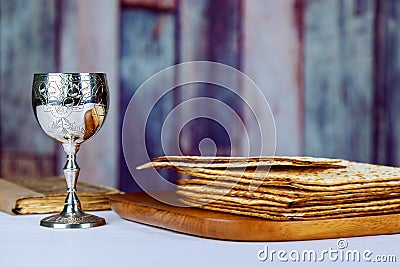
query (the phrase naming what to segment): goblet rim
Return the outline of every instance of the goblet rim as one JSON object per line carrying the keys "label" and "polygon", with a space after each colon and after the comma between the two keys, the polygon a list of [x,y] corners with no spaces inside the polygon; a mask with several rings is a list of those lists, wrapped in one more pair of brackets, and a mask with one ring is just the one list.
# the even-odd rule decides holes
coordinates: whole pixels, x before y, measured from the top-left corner
{"label": "goblet rim", "polygon": [[47,73],[34,73],[34,75],[92,75],[90,74],[97,75],[106,75],[106,73],[104,72],[49,72]]}

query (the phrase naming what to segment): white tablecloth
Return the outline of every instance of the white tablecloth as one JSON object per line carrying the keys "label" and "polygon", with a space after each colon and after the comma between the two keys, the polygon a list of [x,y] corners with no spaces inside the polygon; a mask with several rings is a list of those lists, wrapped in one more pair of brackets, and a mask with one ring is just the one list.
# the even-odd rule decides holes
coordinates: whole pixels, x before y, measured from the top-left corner
{"label": "white tablecloth", "polygon": [[[77,229],[57,230],[40,227],[39,221],[44,215],[13,216],[0,212],[0,267],[22,266],[26,267],[33,266],[109,266],[113,267],[120,266],[163,266],[167,267],[190,266],[239,266],[243,267],[254,266],[366,266],[365,261],[356,262],[339,259],[335,261],[326,258],[321,262],[295,262],[289,258],[289,253],[294,250],[301,254],[306,250],[316,250],[318,254],[324,250],[335,249],[339,251],[336,239],[311,241],[283,242],[230,242],[207,239],[177,233],[132,222],[122,219],[112,211],[106,211],[93,213],[106,218],[108,225],[91,229]],[[373,254],[368,258],[373,259],[378,255],[395,255],[397,263],[369,264],[369,266],[400,266],[400,235],[382,235],[382,236],[346,238],[347,246],[344,250],[359,250],[361,253],[369,249]],[[272,250],[283,250],[287,252],[286,256],[280,259],[288,259],[288,263],[275,258],[271,262],[270,258],[260,262],[257,254],[267,246],[269,254]],[[295,260],[297,254],[291,254]],[[260,258],[265,256],[262,252]]]}

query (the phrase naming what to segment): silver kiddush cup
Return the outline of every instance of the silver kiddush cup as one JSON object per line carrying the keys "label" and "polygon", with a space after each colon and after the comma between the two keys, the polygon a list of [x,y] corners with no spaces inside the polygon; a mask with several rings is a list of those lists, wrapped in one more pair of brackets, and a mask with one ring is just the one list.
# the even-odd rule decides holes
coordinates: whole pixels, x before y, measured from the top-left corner
{"label": "silver kiddush cup", "polygon": [[61,143],[67,156],[67,161],[63,170],[67,184],[67,195],[65,202],[63,211],[59,214],[50,216],[41,220],[40,225],[45,227],[56,228],[89,228],[106,224],[103,218],[85,213],[82,210],[81,205],[76,193],[76,184],[80,169],[77,164],[76,159],[76,155],[82,142],[86,141],[97,133],[103,124],[108,110],[109,102],[109,91],[105,73],[45,73],[43,74],[34,74],[32,90],[32,105],[35,116],[40,126],[49,137]]}

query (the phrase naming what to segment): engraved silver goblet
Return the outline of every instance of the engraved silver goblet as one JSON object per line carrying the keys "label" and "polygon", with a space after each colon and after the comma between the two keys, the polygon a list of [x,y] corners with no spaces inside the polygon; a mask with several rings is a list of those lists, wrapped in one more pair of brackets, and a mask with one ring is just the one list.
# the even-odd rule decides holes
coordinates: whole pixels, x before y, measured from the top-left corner
{"label": "engraved silver goblet", "polygon": [[56,228],[88,228],[103,225],[106,223],[103,218],[83,212],[78,198],[76,192],[76,184],[80,169],[77,164],[76,159],[76,155],[82,142],[86,141],[97,133],[103,124],[108,110],[109,102],[109,91],[105,73],[46,73],[44,74],[34,74],[32,90],[32,105],[35,116],[40,126],[49,137],[61,143],[67,156],[67,161],[63,170],[67,184],[67,196],[65,200],[64,208],[60,214],[50,216],[41,220],[40,225],[45,227]]}

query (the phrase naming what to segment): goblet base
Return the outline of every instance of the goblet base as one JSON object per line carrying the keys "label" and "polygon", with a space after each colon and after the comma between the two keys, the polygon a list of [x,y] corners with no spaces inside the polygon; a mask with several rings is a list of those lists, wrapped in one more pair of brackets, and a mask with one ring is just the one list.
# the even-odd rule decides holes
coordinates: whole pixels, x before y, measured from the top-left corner
{"label": "goblet base", "polygon": [[106,223],[105,219],[97,216],[85,213],[77,215],[73,214],[69,216],[64,216],[60,214],[53,215],[45,218],[40,221],[40,225],[44,227],[59,229],[76,228],[90,228],[105,225]]}

